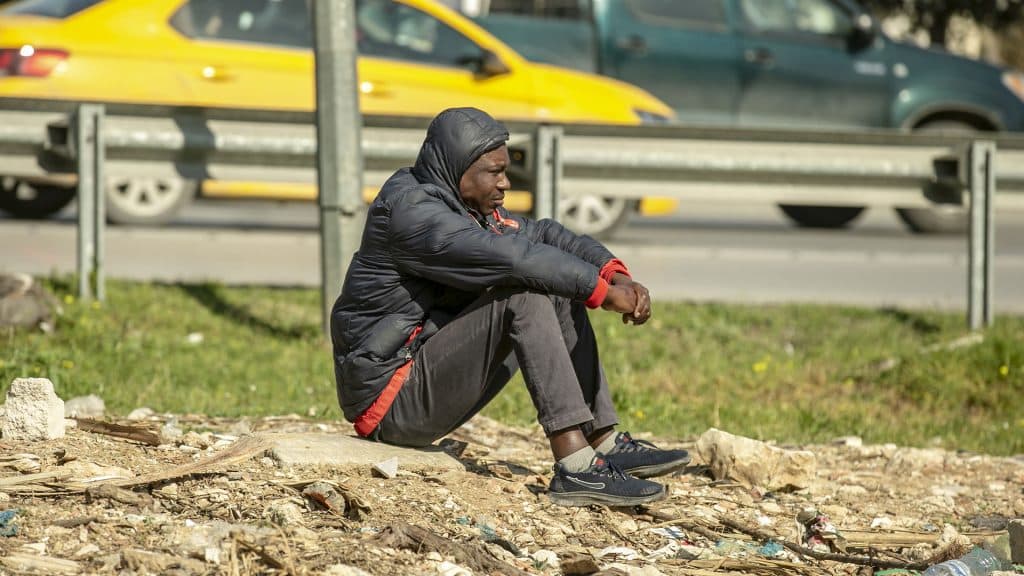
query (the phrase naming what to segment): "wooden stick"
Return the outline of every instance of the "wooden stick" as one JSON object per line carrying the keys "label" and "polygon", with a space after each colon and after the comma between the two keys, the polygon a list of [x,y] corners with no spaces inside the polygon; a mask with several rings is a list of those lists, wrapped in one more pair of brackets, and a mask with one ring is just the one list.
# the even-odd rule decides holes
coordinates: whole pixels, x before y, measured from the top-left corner
{"label": "wooden stick", "polygon": [[70,472],[63,470],[51,470],[51,471],[1,478],[0,479],[0,487],[4,487],[15,486],[24,484],[28,484],[50,480],[59,480],[65,478],[70,475]]}
{"label": "wooden stick", "polygon": [[123,425],[86,418],[76,418],[78,428],[84,431],[130,440],[153,446],[157,446],[161,444],[161,440],[160,435],[145,425]]}

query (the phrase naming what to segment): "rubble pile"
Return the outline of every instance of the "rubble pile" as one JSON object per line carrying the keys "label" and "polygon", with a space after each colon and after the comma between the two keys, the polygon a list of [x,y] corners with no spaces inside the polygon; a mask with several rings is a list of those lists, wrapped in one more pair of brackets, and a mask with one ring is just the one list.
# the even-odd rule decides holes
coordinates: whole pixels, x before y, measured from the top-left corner
{"label": "rubble pile", "polygon": [[[147,413],[125,421],[68,419],[64,436],[38,440],[2,438],[0,452],[0,572],[44,574],[257,574],[328,575],[609,574],[650,576],[678,574],[891,574],[959,556],[979,544],[1011,557],[1010,533],[1024,533],[1013,519],[1024,517],[1024,460],[938,450],[865,445],[854,437],[816,446],[773,446],[715,431],[690,443],[648,438],[663,445],[691,449],[694,465],[665,479],[670,497],[651,506],[624,509],[600,507],[564,508],[549,503],[550,456],[539,428],[517,430],[479,416],[455,432],[434,451],[416,452],[417,458],[369,453],[366,462],[359,463],[360,447],[374,445],[352,437],[349,424],[317,422],[295,416],[239,420]],[[343,439],[348,463],[295,464],[285,451],[301,437]],[[738,473],[726,465],[727,455],[765,454],[777,459],[777,465],[762,461],[760,471],[737,461]]]}

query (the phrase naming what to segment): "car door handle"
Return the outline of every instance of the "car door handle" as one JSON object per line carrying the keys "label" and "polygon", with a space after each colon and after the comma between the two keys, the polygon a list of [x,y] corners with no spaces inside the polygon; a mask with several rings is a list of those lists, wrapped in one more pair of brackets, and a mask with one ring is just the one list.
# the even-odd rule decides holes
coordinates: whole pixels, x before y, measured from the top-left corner
{"label": "car door handle", "polygon": [[230,69],[222,66],[212,65],[208,65],[201,68],[200,75],[203,79],[214,82],[219,82],[233,80],[236,76]]}
{"label": "car door handle", "polygon": [[766,66],[770,65],[774,63],[774,55],[771,50],[764,48],[753,48],[745,50],[744,57],[748,63]]}
{"label": "car door handle", "polygon": [[616,45],[620,50],[641,54],[646,53],[648,47],[646,40],[642,37],[636,34],[616,39]]}

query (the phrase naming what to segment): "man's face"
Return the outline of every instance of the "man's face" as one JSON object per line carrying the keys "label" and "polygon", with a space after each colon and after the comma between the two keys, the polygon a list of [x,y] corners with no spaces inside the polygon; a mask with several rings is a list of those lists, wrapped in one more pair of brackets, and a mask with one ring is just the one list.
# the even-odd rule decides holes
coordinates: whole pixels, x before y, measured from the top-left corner
{"label": "man's face", "polygon": [[489,214],[497,207],[503,205],[505,193],[510,188],[510,184],[506,171],[511,161],[506,144],[486,153],[477,159],[465,172],[460,181],[460,196],[467,206],[484,215]]}

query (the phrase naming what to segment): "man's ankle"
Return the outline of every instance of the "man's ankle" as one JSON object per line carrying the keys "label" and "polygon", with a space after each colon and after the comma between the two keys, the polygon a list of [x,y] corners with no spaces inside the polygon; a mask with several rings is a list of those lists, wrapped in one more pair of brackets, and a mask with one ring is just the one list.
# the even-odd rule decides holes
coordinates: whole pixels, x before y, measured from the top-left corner
{"label": "man's ankle", "polygon": [[595,454],[595,450],[588,445],[562,458],[557,461],[564,469],[570,472],[581,472],[587,470],[592,464]]}

